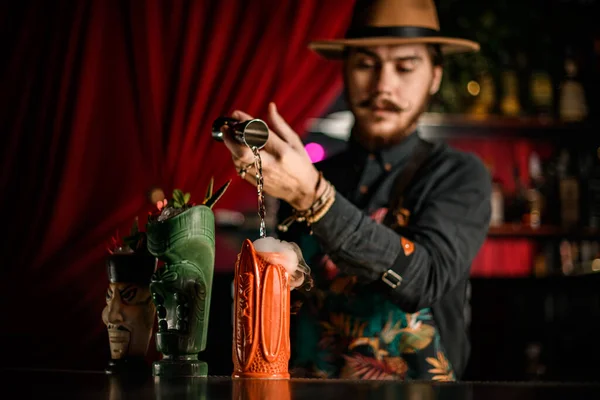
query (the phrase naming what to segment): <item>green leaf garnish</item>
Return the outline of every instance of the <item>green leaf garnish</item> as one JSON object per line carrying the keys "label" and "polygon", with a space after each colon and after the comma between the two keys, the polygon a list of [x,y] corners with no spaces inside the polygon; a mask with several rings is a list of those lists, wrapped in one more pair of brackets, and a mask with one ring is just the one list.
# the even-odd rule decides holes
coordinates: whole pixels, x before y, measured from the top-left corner
{"label": "green leaf garnish", "polygon": [[232,181],[233,180],[229,180],[229,181],[215,192],[205,203],[206,206],[212,209],[212,208],[216,203],[223,195],[229,186]]}
{"label": "green leaf garnish", "polygon": [[207,191],[205,195],[204,202],[202,203],[206,204],[207,201],[212,197],[214,184],[214,177],[211,177]]}

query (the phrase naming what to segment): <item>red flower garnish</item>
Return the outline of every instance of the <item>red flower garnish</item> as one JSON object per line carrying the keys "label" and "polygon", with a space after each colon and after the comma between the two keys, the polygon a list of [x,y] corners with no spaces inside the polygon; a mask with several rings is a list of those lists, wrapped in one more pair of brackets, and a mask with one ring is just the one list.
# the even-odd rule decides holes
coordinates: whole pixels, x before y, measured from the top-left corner
{"label": "red flower garnish", "polygon": [[157,207],[160,212],[164,207],[166,207],[168,203],[168,202],[169,201],[165,198],[163,201],[159,200],[156,204]]}

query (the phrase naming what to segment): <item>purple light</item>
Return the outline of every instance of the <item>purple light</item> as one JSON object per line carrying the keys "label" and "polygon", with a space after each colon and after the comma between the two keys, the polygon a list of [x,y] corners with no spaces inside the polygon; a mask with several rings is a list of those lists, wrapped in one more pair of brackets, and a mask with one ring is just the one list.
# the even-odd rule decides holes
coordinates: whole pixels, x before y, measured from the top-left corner
{"label": "purple light", "polygon": [[323,147],[319,144],[317,143],[309,143],[305,145],[305,149],[309,156],[312,162],[315,163],[321,161],[325,158],[325,151]]}

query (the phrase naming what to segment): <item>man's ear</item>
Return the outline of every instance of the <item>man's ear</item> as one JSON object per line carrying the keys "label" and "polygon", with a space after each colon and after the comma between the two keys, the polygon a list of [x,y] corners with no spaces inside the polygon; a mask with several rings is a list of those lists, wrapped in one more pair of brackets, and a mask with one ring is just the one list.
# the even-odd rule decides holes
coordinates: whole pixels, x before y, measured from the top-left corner
{"label": "man's ear", "polygon": [[439,90],[442,79],[443,72],[443,68],[440,66],[434,66],[433,69],[433,77],[429,92],[431,96],[432,95],[436,94]]}

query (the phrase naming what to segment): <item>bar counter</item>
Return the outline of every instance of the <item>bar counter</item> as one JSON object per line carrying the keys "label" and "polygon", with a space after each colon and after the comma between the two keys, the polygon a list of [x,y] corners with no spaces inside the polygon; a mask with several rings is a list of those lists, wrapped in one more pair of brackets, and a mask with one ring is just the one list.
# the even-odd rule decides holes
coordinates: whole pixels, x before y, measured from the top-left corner
{"label": "bar counter", "polygon": [[192,399],[263,400],[268,399],[281,400],[376,399],[381,400],[396,399],[419,400],[442,399],[507,399],[511,400],[528,399],[592,399],[600,397],[600,383],[493,382],[462,382],[458,383],[377,381],[302,379],[278,380],[240,380],[222,376],[211,376],[204,378],[157,379],[148,377],[134,379],[108,375],[101,371],[35,370],[3,370],[2,375],[2,398],[37,399],[53,398],[66,399]]}

